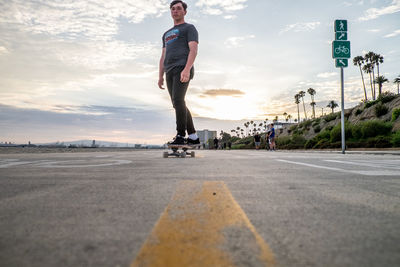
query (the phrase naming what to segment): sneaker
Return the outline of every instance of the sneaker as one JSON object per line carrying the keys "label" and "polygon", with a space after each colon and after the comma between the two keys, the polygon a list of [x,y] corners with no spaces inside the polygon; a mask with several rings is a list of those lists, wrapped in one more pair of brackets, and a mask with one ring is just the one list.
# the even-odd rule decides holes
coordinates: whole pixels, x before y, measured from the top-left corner
{"label": "sneaker", "polygon": [[169,145],[185,145],[185,139],[182,137],[178,135],[177,135],[172,142],[168,142]]}
{"label": "sneaker", "polygon": [[200,143],[199,138],[198,138],[194,140],[193,140],[189,138],[187,140],[187,144],[190,145],[200,145]]}

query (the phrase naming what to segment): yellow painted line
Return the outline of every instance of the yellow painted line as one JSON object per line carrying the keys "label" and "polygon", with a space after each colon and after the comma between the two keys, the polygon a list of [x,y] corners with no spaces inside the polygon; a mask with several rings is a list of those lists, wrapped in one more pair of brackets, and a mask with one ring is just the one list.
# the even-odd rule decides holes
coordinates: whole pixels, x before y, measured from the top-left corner
{"label": "yellow painted line", "polygon": [[275,266],[274,255],[269,247],[256,230],[231,194],[225,183],[217,181],[185,181],[179,185],[173,198],[163,213],[139,252],[131,267],[142,266],[202,266]]}

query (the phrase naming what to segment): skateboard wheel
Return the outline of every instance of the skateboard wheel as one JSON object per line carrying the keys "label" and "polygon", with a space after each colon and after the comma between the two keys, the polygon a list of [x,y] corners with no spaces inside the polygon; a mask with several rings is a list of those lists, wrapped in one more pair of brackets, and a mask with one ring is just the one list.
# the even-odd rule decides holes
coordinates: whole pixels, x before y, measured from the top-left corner
{"label": "skateboard wheel", "polygon": [[163,152],[163,158],[167,158],[168,156],[168,152]]}
{"label": "skateboard wheel", "polygon": [[190,152],[191,157],[195,157],[195,152],[193,151]]}
{"label": "skateboard wheel", "polygon": [[186,152],[182,152],[180,155],[181,158],[185,158],[186,156]]}

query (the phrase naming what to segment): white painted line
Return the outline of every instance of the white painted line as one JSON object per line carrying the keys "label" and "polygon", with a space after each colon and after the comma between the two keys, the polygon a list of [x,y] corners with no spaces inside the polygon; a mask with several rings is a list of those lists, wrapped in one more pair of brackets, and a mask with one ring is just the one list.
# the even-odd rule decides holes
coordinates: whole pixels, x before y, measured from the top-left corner
{"label": "white painted line", "polygon": [[275,159],[278,161],[290,163],[300,165],[311,167],[325,169],[339,171],[345,172],[349,172],[349,171],[342,169],[330,167],[317,165],[305,163],[292,161],[280,159]]}
{"label": "white painted line", "polygon": [[365,162],[367,163],[359,162],[343,161],[335,160],[325,160],[323,161],[332,162],[346,164],[360,166],[375,167],[380,168],[393,169],[400,170],[400,167],[394,167],[386,165],[379,164],[379,162]]}
{"label": "white painted line", "polygon": [[293,164],[306,166],[315,168],[331,170],[348,173],[364,175],[369,176],[400,176],[400,171],[394,171],[380,170],[382,171],[373,170],[369,171],[365,170],[348,170],[332,167],[323,166],[319,165],[305,163],[280,159],[276,159],[274,160]]}

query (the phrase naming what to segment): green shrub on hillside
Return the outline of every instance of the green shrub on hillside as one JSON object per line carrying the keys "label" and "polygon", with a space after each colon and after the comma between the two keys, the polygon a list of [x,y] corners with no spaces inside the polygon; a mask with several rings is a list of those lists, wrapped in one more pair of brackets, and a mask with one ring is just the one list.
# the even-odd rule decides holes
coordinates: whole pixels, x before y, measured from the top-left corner
{"label": "green shrub on hillside", "polygon": [[313,138],[316,138],[317,141],[324,139],[329,140],[330,138],[330,130],[325,130],[321,132],[316,136]]}
{"label": "green shrub on hillside", "polygon": [[367,141],[367,143],[373,144],[373,147],[378,148],[385,148],[392,147],[391,140],[392,139],[391,136],[382,136],[380,135],[373,138],[369,138]]}
{"label": "green shrub on hillside", "polygon": [[[330,132],[330,142],[336,142],[341,141],[341,124],[337,124]],[[348,122],[346,122],[345,125],[345,139],[347,140],[351,138],[352,138],[352,125]]]}
{"label": "green shrub on hillside", "polygon": [[304,137],[300,135],[294,135],[291,137],[278,137],[276,140],[276,144],[279,149],[295,149],[304,148],[306,141]]}
{"label": "green shrub on hillside", "polygon": [[377,100],[381,102],[382,103],[387,103],[391,101],[396,98],[396,95],[390,92],[385,92],[383,93],[379,96]]}
{"label": "green shrub on hillside", "polygon": [[291,140],[291,137],[289,136],[285,136],[283,137],[277,137],[275,141],[277,146],[285,146],[289,144]]}
{"label": "green shrub on hillside", "polygon": [[322,119],[318,118],[314,120],[313,121],[312,125],[313,127],[320,124],[321,120]]}
{"label": "green shrub on hillside", "polygon": [[352,125],[351,129],[352,137],[355,139],[361,139],[362,137],[361,125],[359,124],[355,124],[353,125]]}
{"label": "green shrub on hillside", "polygon": [[362,138],[366,138],[373,137],[380,135],[389,135],[392,129],[392,125],[390,122],[386,123],[382,121],[376,120],[371,120],[373,121],[369,121],[362,123],[361,128]]}
{"label": "green shrub on hillside", "polygon": [[338,113],[333,113],[329,114],[323,117],[323,119],[327,122],[334,120],[338,117]]}
{"label": "green shrub on hillside", "polygon": [[289,130],[292,131],[296,130],[298,125],[292,125]]}
{"label": "green shrub on hillside", "polygon": [[299,146],[299,147],[303,147],[305,145],[306,141],[306,139],[301,135],[294,135],[291,140],[291,144],[292,143]]}
{"label": "green shrub on hillside", "polygon": [[365,103],[365,108],[368,108],[378,103],[380,101],[376,100],[372,100]]}
{"label": "green shrub on hillside", "polygon": [[400,117],[400,108],[397,108],[393,110],[392,115],[392,121],[398,120],[396,119]]}
{"label": "green shrub on hillside", "polygon": [[234,144],[236,145],[232,145],[232,149],[245,149],[246,148],[246,144]]}
{"label": "green shrub on hillside", "polygon": [[317,144],[317,140],[314,138],[307,140],[304,146],[305,149],[311,149]]}
{"label": "green shrub on hillside", "polygon": [[311,126],[312,122],[311,120],[307,120],[303,121],[303,122],[299,124],[299,128],[309,128]]}
{"label": "green shrub on hillside", "polygon": [[394,147],[400,147],[400,131],[398,131],[392,135],[392,139],[391,142]]}
{"label": "green shrub on hillside", "polygon": [[388,108],[384,105],[381,103],[380,103],[375,106],[375,115],[378,117],[382,116],[386,114],[387,114],[388,110]]}
{"label": "green shrub on hillside", "polygon": [[357,109],[355,113],[356,116],[360,115],[363,111],[364,110],[358,109]]}
{"label": "green shrub on hillside", "polygon": [[318,125],[317,125],[313,127],[315,133],[319,133],[321,131],[321,127]]}

